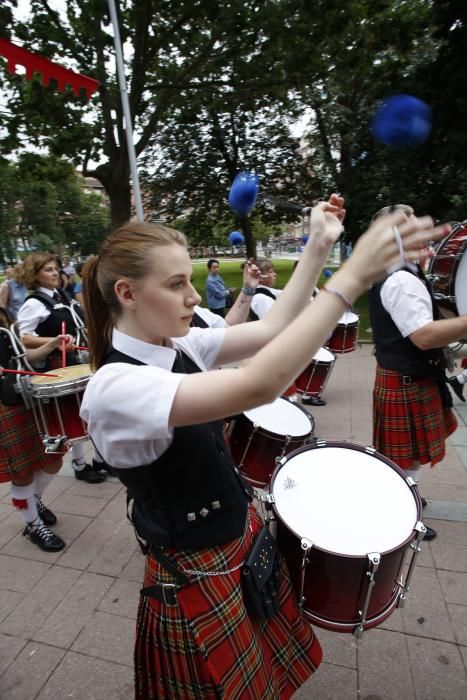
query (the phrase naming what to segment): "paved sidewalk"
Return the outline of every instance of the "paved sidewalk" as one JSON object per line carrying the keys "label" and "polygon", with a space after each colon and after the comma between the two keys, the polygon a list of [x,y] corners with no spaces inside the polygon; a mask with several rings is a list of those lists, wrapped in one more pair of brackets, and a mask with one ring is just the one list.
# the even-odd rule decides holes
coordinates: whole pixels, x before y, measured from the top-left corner
{"label": "paved sidewalk", "polygon": [[[128,700],[132,698],[132,648],[138,593],[143,574],[143,561],[124,516],[124,493],[118,482],[111,480],[93,487],[75,480],[67,463],[45,494],[44,500],[60,516],[56,531],[67,541],[67,549],[55,555],[44,553],[21,537],[21,525],[8,499],[8,484],[0,487],[0,700]],[[467,405],[456,401],[460,426],[449,443],[447,459],[433,470],[424,469],[421,489],[428,502],[423,521],[438,530],[438,539],[423,545],[406,606],[397,610],[380,628],[369,631],[357,642],[353,636],[316,629],[324,649],[324,661],[316,675],[295,694],[295,700],[466,700],[467,691]],[[312,409],[318,437],[345,440],[367,445],[371,443],[371,394],[375,365],[368,345],[351,354],[339,356],[325,394],[327,406]]]}

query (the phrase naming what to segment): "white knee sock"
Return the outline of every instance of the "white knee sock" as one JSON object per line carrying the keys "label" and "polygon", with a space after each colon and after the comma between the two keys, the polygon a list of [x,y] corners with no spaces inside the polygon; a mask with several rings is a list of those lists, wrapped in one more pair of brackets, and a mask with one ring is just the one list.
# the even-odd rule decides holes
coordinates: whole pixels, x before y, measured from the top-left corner
{"label": "white knee sock", "polygon": [[34,493],[36,497],[40,497],[46,488],[52,480],[56,474],[50,474],[41,469],[40,469],[35,472],[34,485]]}
{"label": "white knee sock", "polygon": [[83,443],[76,443],[72,448],[72,466],[75,471],[81,471],[85,468],[86,464],[84,456],[84,448]]}
{"label": "white knee sock", "polygon": [[26,524],[34,523],[35,525],[43,523],[38,515],[36,500],[34,493],[34,483],[24,486],[20,486],[12,484],[10,492],[13,504]]}

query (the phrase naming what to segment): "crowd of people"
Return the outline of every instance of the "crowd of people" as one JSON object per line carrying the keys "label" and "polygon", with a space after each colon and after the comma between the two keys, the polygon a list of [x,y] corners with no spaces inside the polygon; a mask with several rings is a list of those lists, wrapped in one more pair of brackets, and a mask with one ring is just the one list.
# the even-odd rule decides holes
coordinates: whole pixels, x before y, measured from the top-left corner
{"label": "crowd of people", "polygon": [[[231,457],[222,424],[225,419],[274,401],[288,390],[329,337],[343,313],[368,288],[376,354],[373,437],[375,448],[417,481],[421,464],[437,464],[445,455],[445,440],[456,427],[441,348],[467,334],[467,315],[442,320],[420,264],[425,246],[447,234],[450,227],[435,227],[430,217],[417,218],[410,207],[401,204],[378,212],[368,230],[362,234],[348,259],[316,295],[316,285],[329,252],[343,230],[344,199],[335,195],[311,209],[311,234],[286,288],[277,291],[274,267],[270,259],[245,262],[242,285],[233,304],[225,305],[234,290],[223,283],[217,259],[208,261],[207,310],[192,283],[192,268],[184,234],[163,225],[130,222],[112,233],[82,269],[76,269],[65,256],[60,266],[52,253],[31,253],[1,286],[0,366],[7,368],[23,354],[36,372],[43,373],[82,361],[77,339],[84,326],[92,373],[82,399],[81,414],[96,453],[92,465],[85,462],[82,441],[71,447],[75,478],[94,484],[104,480],[108,469],[127,488],[128,512],[147,562],[138,613],[135,652],[135,698],[202,697],[289,698],[318,667],[323,656],[317,636],[300,611],[287,566],[278,552],[268,583],[268,614],[253,613],[241,573],[264,536],[262,520],[254,505],[252,491]],[[29,408],[20,395],[12,398],[3,374],[0,389],[0,481],[11,481],[11,499],[24,523],[24,535],[45,551],[60,551],[66,544],[52,531],[57,517],[42,501],[42,493],[61,467],[63,454],[46,453]],[[428,528],[426,537],[433,539],[437,534]]]}

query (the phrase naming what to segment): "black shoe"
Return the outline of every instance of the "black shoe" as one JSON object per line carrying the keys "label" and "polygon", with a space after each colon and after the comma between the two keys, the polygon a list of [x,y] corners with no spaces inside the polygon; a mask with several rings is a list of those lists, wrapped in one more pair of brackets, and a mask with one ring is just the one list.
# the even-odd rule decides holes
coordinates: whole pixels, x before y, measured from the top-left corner
{"label": "black shoe", "polygon": [[448,382],[451,388],[459,399],[465,403],[465,399],[463,395],[464,384],[459,381],[456,376],[448,377]]}
{"label": "black shoe", "polygon": [[317,396],[310,396],[312,397],[302,398],[301,400],[302,404],[307,405],[317,406],[321,406],[326,405],[327,402],[321,398]]}
{"label": "black shoe", "polygon": [[100,472],[95,471],[91,465],[87,464],[80,470],[74,469],[74,474],[76,479],[84,481],[91,484],[95,484],[103,482],[105,480],[106,476]]}
{"label": "black shoe", "polygon": [[65,548],[65,542],[52,531],[43,524],[35,526],[29,523],[23,532],[23,536],[29,538],[31,542],[35,544],[44,551],[49,552],[58,552]]}
{"label": "black shoe", "polygon": [[426,541],[430,541],[436,538],[437,536],[437,532],[431,528],[430,527],[426,527],[426,533],[424,537],[425,542]]}
{"label": "black shoe", "polygon": [[37,506],[38,514],[44,524],[48,526],[57,524],[57,519],[54,513],[44,505],[42,501],[40,496],[36,496],[36,502]]}
{"label": "black shoe", "polygon": [[111,474],[110,467],[104,462],[100,462],[94,458],[93,457],[92,464],[92,469],[97,473],[101,475],[105,479],[107,478],[107,474]]}
{"label": "black shoe", "polygon": [[421,498],[422,508],[425,508],[427,506],[427,502],[425,498],[421,497],[423,498]]}

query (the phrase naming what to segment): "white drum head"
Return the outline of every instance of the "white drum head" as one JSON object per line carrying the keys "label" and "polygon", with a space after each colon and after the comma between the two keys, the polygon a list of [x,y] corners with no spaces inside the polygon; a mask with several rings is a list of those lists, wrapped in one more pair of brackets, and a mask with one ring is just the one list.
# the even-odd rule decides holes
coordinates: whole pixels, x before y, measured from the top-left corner
{"label": "white drum head", "polygon": [[357,323],[359,319],[358,315],[354,314],[354,313],[349,311],[345,311],[338,321],[338,325],[347,325]]}
{"label": "white drum head", "polygon": [[467,313],[467,249],[462,256],[462,257],[457,268],[454,286],[454,290],[456,301],[456,306],[459,314],[462,315]]}
{"label": "white drum head", "polygon": [[268,431],[277,435],[300,437],[309,434],[312,430],[312,425],[311,420],[307,414],[294,404],[283,398],[281,396],[273,402],[245,412],[244,414],[251,422]]}
{"label": "white drum head", "polygon": [[334,361],[335,357],[333,353],[327,349],[322,347],[318,351],[313,357],[313,360],[317,362],[330,363]]}
{"label": "white drum head", "polygon": [[396,548],[409,538],[417,521],[417,504],[410,488],[401,476],[381,459],[348,447],[330,446],[306,450],[288,459],[276,474],[272,486],[275,503],[274,509],[283,521],[298,537],[307,539],[319,548],[332,552],[352,556],[363,556],[371,552],[383,553]]}

